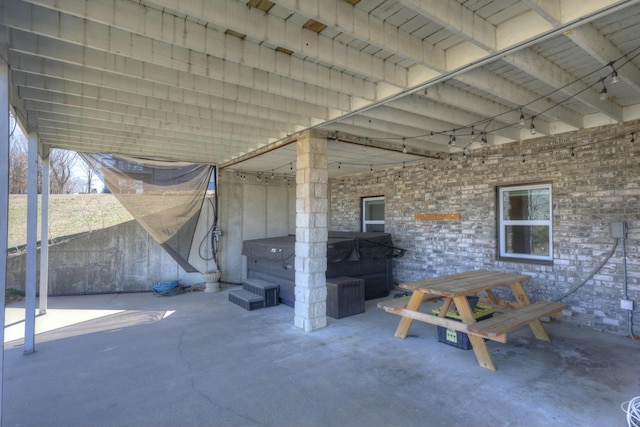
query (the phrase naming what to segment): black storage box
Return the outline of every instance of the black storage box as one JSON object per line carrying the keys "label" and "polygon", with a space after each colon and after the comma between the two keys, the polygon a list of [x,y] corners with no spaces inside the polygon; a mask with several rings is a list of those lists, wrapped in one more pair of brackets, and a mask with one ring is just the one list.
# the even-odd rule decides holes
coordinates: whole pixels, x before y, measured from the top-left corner
{"label": "black storage box", "polygon": [[364,279],[344,276],[332,278],[326,281],[327,291],[327,315],[333,318],[338,319],[349,316],[362,313],[366,310],[364,306],[365,300],[364,292],[365,288],[365,283]]}
{"label": "black storage box", "polygon": [[[461,349],[468,350],[472,348],[467,333],[453,330],[440,326],[437,327],[438,333],[438,342],[444,343]],[[476,321],[484,320],[492,317],[496,309],[490,306],[481,304],[477,304],[473,311]],[[462,321],[457,313],[447,312],[446,318]],[[432,311],[436,316],[439,312],[440,308],[437,308]]]}

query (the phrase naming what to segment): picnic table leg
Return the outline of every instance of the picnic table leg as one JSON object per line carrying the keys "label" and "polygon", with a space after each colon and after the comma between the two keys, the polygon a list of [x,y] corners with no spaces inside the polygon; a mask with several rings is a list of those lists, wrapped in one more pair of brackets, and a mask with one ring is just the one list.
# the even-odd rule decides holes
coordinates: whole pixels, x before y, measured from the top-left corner
{"label": "picnic table leg", "polygon": [[[413,319],[403,316],[401,319],[394,335],[396,337],[404,339],[407,337],[409,330],[413,322]],[[424,293],[417,291],[413,291],[412,295],[406,307],[407,310],[418,311],[423,301]]]}
{"label": "picnic table leg", "polygon": [[[486,343],[482,337],[469,334],[468,337],[480,366],[496,371],[495,365],[488,350]],[[471,324],[476,323],[476,321],[467,299],[465,295],[458,297],[454,297],[455,304],[462,321],[466,324]]]}
{"label": "picnic table leg", "polygon": [[[512,291],[520,305],[527,305],[531,303],[529,298],[524,289],[521,282],[514,282],[510,284]],[[535,337],[539,340],[550,342],[550,338],[540,320],[537,320],[530,323],[529,324],[531,330]]]}

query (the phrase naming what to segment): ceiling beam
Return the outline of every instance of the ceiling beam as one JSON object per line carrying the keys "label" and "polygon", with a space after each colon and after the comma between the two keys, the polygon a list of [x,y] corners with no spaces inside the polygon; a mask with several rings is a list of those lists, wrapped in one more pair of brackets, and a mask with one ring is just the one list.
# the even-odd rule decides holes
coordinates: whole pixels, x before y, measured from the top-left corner
{"label": "ceiling beam", "polygon": [[[64,13],[104,23],[111,27],[161,40],[172,37],[171,43],[216,56],[222,48],[226,58],[232,61],[245,55],[243,42],[258,43],[265,41],[304,57],[311,56],[327,67],[333,66],[348,71],[351,75],[364,76],[371,81],[390,81],[403,88],[406,84],[406,69],[329,39],[316,33],[254,8],[249,8],[236,0],[196,1],[183,2],[169,1],[154,1],[158,9],[125,0],[111,0],[103,3],[90,0],[75,0],[73,8],[64,8],[57,0],[42,0],[33,2]],[[227,29],[246,36],[245,40],[229,35],[220,41],[221,30]],[[212,32],[218,33],[216,39],[212,39]],[[195,17],[198,22],[184,17]],[[225,44],[230,45],[231,49],[225,49]],[[207,46],[215,49],[207,51]],[[199,22],[207,22],[206,26]]]}
{"label": "ceiling beam", "polygon": [[[364,79],[337,71],[335,67],[329,67],[277,52],[273,49],[228,35],[220,31],[190,21],[178,20],[174,25],[184,27],[175,29],[185,33],[179,41],[168,31],[151,31],[150,17],[130,28],[123,25],[113,27],[88,19],[93,18],[88,11],[80,16],[68,16],[55,11],[24,3],[18,0],[7,0],[4,10],[0,5],[0,21],[13,28],[31,31],[34,27],[34,19],[43,19],[49,22],[58,22],[59,25],[37,26],[36,33],[77,45],[79,49],[90,47],[116,55],[139,59],[143,61],[216,79],[240,84],[249,82],[252,88],[258,83],[269,84],[270,90],[274,91],[281,87],[287,88],[301,83],[309,86],[321,88],[326,92],[335,92],[334,97],[345,96],[374,100],[376,95],[376,86]],[[162,22],[175,21],[175,16],[164,13]],[[22,34],[14,40],[19,41],[26,36]],[[140,28],[144,28],[145,32],[141,33]]]}
{"label": "ceiling beam", "polygon": [[574,98],[592,107],[613,119],[619,122],[623,122],[623,115],[622,108],[610,100],[601,100],[598,92],[588,85],[547,59],[529,49],[505,56],[500,58],[505,62],[523,71],[532,77],[544,82],[550,86],[556,88],[568,98]]}
{"label": "ceiling beam", "polygon": [[[243,77],[239,70],[230,65],[225,73],[229,78],[212,79],[204,73],[193,73],[188,70],[182,70],[167,66],[142,61],[136,58],[143,55],[135,55],[132,51],[130,57],[124,57],[50,39],[21,33],[24,37],[17,37],[12,50],[59,61],[65,63],[55,66],[50,61],[47,65],[53,68],[69,70],[69,79],[80,79],[87,68],[99,71],[107,71],[118,76],[111,76],[114,84],[124,84],[119,77],[128,76],[148,83],[152,82],[192,91],[201,94],[208,94],[235,100],[242,96],[248,97],[251,103],[292,113],[296,112],[323,119],[327,118],[328,110],[324,107],[345,111],[350,108],[351,101],[348,96],[295,82],[293,86],[287,86],[279,79],[269,80],[268,76],[251,73]],[[163,56],[161,51],[151,52],[152,56]],[[72,73],[73,68],[66,64],[75,64],[77,73]]]}
{"label": "ceiling beam", "polygon": [[562,106],[557,104],[558,100],[555,101],[541,98],[540,94],[534,93],[485,69],[476,69],[455,78],[458,80],[475,88],[497,97],[514,106],[524,106],[528,110],[533,111],[535,116],[540,115],[562,121],[578,129],[584,126],[582,116]]}
{"label": "ceiling beam", "polygon": [[341,0],[326,0],[301,2],[297,0],[280,0],[276,3],[304,16],[332,27],[351,37],[361,40],[367,40],[367,43],[400,57],[423,65],[428,68],[441,72],[446,70],[445,51],[368,13]]}
{"label": "ceiling beam", "polygon": [[640,69],[635,66],[633,62],[629,61],[621,51],[601,34],[591,23],[574,29],[566,34],[572,41],[586,52],[597,60],[600,64],[605,65],[615,61],[614,65],[620,79],[629,84],[634,91],[640,94]]}
{"label": "ceiling beam", "polygon": [[[475,133],[479,134],[481,130],[488,132],[494,132],[505,138],[515,140],[519,140],[519,132],[507,127],[497,119],[488,123],[486,113],[480,114],[476,114],[469,112],[466,108],[460,109],[449,103],[434,102],[434,98],[415,94],[393,102],[389,106],[400,110],[407,114],[417,114],[423,116],[423,121],[425,125],[423,129],[437,133],[450,131],[454,129],[459,129],[464,133],[471,133],[472,125]],[[458,105],[464,105],[467,98],[466,94],[463,95],[464,91],[460,91],[462,98],[457,101]],[[435,122],[437,119],[440,123],[429,123],[429,121]],[[431,94],[431,88],[426,92]],[[490,101],[486,100],[485,105]],[[473,94],[466,93],[470,96]]]}
{"label": "ceiling beam", "polygon": [[[289,116],[282,114],[280,118],[261,107],[251,109],[251,118],[247,120],[247,111],[226,111],[222,106],[226,104],[224,99],[212,97],[208,100],[205,96],[192,98],[177,90],[169,88],[157,88],[149,95],[138,93],[141,86],[131,86],[137,89],[132,91],[110,87],[96,83],[79,82],[66,80],[58,76],[36,74],[32,71],[24,68],[13,70],[12,76],[16,85],[35,88],[62,93],[68,93],[83,97],[87,97],[142,107],[158,106],[157,110],[165,112],[207,120],[209,129],[217,121],[221,121],[265,129],[267,131],[293,131],[296,123],[305,123],[304,116]],[[88,72],[83,74],[83,80],[90,80]]]}

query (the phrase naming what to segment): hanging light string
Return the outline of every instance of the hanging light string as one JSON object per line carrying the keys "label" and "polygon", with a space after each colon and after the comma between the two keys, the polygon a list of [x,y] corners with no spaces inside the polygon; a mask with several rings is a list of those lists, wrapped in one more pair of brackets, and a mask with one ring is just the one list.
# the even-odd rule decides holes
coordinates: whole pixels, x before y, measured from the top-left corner
{"label": "hanging light string", "polygon": [[[472,136],[472,133],[465,134],[459,132],[469,128],[472,131],[477,127],[484,125],[484,134],[495,133],[519,123],[525,119],[523,109],[537,102],[544,100],[574,84],[585,80],[605,69],[611,68],[613,70],[605,76],[588,85],[574,93],[557,102],[553,103],[548,107],[537,112],[533,118],[539,117],[553,109],[559,107],[599,84],[603,84],[604,80],[609,77],[617,83],[619,80],[617,70],[633,60],[640,55],[640,47],[636,47],[627,53],[612,61],[566,84],[540,96],[526,103],[490,117],[479,120],[473,123],[441,131],[427,131],[423,133],[411,136],[395,137],[380,137],[375,140],[397,140],[418,139],[426,137],[432,138],[437,135],[449,137],[450,141],[454,138],[455,134],[459,136]],[[519,112],[520,122],[513,123],[509,123],[489,131],[487,129],[490,123],[503,116],[513,113],[514,112]],[[616,64],[623,59],[625,60],[616,69]],[[468,148],[469,144],[464,148]]]}
{"label": "hanging light string", "polygon": [[[491,133],[495,133],[529,120],[532,134],[536,134],[535,120],[549,111],[562,105],[575,98],[599,84],[603,85],[600,94],[606,90],[605,79],[610,76],[612,84],[619,81],[617,70],[633,60],[640,55],[640,45],[618,58],[579,78],[536,98],[528,103],[467,125],[453,128],[445,131],[428,131],[419,135],[399,137],[388,137],[376,138],[376,140],[401,140],[403,144],[402,150],[403,154],[406,149],[406,140],[428,137],[432,138],[436,135],[449,136],[449,151],[448,156],[451,161],[453,157],[452,149],[456,149],[457,136],[470,136],[469,143],[458,149],[457,154],[461,153],[466,158],[482,158],[483,162],[488,159],[486,154],[479,155],[467,155],[468,149],[476,140],[475,129],[480,128],[481,143],[485,147],[487,142],[486,136]],[[608,68],[612,69],[610,73],[561,100],[540,111],[526,120],[523,109],[530,105],[542,100],[549,98],[553,95],[576,83],[584,80]],[[502,126],[488,130],[492,122],[503,116],[514,112],[519,112],[519,121],[515,123],[508,123]],[[293,172],[293,161],[272,169],[271,174],[272,179],[278,176],[288,178]],[[426,162],[423,158],[411,161],[375,163],[377,168],[388,168],[401,165],[409,165]],[[370,171],[373,171],[373,164],[369,162],[360,163],[339,161],[332,164],[337,164],[339,169],[343,166],[369,167]],[[612,137],[604,141],[609,141],[629,135],[632,143],[635,141],[635,134],[640,132],[636,131],[625,135]],[[236,171],[236,175],[243,179],[250,172]],[[275,173],[288,166],[291,173]],[[574,149],[580,146],[575,145],[565,148],[575,155]],[[369,138],[365,138],[363,147],[364,152],[369,145]],[[466,129],[470,129],[469,134],[459,133]],[[264,177],[266,172],[259,172],[260,178]],[[437,158],[442,159],[441,153],[436,153]],[[514,156],[524,159],[522,153]],[[616,67],[616,64],[623,59],[626,60]],[[557,147],[547,151],[558,151]],[[632,57],[628,56],[636,52]],[[586,145],[595,144],[591,142]],[[503,158],[511,156],[500,156]]]}
{"label": "hanging light string", "polygon": [[[503,154],[505,153],[496,154],[496,158],[504,159],[517,158],[523,163],[537,155],[562,151],[566,151],[570,157],[575,158],[576,152],[579,148],[612,142],[612,141],[628,139],[628,143],[635,144],[635,135],[640,133],[640,124],[637,130],[632,131],[600,140],[586,142],[582,144],[576,144],[574,140],[561,147],[555,146],[547,149],[536,151],[530,151],[523,153]],[[362,169],[359,173],[373,173],[381,169],[388,169],[400,167],[404,170],[413,165],[422,165],[426,170],[426,164],[431,161],[444,160],[453,161],[454,157],[454,153],[447,153],[445,158],[442,153],[437,153],[437,159],[426,160],[423,158],[413,160],[398,162],[391,162],[371,163],[370,161],[356,162],[335,161],[328,164],[329,167],[334,167],[338,169],[351,166]],[[243,180],[248,176],[255,176],[257,182],[268,181],[267,177],[270,176],[272,181],[276,178],[284,178],[285,182],[292,178],[294,174],[290,173],[276,173],[279,169],[292,168],[294,162],[289,162],[279,167],[274,168],[269,172],[258,171],[260,172],[250,171],[234,170],[236,176]],[[483,164],[492,157],[485,152],[481,154],[466,154],[469,152],[461,150],[465,159],[480,159]],[[550,136],[547,138],[554,138]]]}

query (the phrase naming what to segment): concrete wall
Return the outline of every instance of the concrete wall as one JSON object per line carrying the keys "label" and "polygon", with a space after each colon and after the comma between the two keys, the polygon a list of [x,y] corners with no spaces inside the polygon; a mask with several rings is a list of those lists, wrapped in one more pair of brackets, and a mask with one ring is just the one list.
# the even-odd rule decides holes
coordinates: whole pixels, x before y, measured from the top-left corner
{"label": "concrete wall", "polygon": [[[158,281],[180,280],[185,285],[205,282],[200,273],[186,273],[151,237],[136,221],[130,221],[122,224],[90,233],[50,247],[49,254],[49,286],[50,294],[59,295],[118,292],[147,291]],[[9,257],[7,287],[24,290],[25,276],[25,255]]]}
{"label": "concrete wall", "polygon": [[[180,280],[184,284],[202,283],[204,279],[200,273],[186,273],[150,236],[137,222],[133,221],[96,232],[50,247],[50,261],[49,288],[51,294],[105,293],[149,290],[158,281]],[[243,273],[242,240],[295,234],[295,178],[262,179],[259,183],[254,175],[243,179],[231,171],[220,174],[219,227],[223,234],[219,246],[219,266],[222,282],[242,283]],[[213,268],[213,263],[204,259],[211,255],[208,232],[213,220],[212,205],[206,199],[196,228],[189,263],[202,273]],[[8,287],[24,290],[25,277],[25,255],[10,258],[8,265]]]}
{"label": "concrete wall", "polygon": [[295,176],[289,176],[286,181],[283,177],[277,177],[273,179],[269,176],[263,177],[258,181],[255,175],[239,176],[234,172],[228,172],[222,171],[219,176],[220,206],[219,224],[223,234],[222,239],[222,250],[220,258],[221,280],[234,283],[242,282],[244,270],[242,252],[242,242],[246,240],[295,234]]}
{"label": "concrete wall", "polygon": [[[534,278],[524,284],[533,300],[559,298],[586,279],[615,245],[609,227],[610,222],[626,221],[629,228],[627,244],[627,266],[629,298],[635,300],[634,331],[640,331],[640,256],[638,247],[640,236],[640,142],[630,143],[630,133],[640,131],[640,121],[608,126],[496,147],[488,150],[486,159],[457,156],[421,165],[393,168],[331,181],[330,217],[332,230],[352,230],[360,228],[360,198],[366,196],[385,195],[385,231],[392,234],[395,244],[408,250],[403,258],[394,259],[395,281],[399,283],[473,269],[486,269],[530,274]],[[553,265],[540,265],[496,260],[496,186],[551,181],[553,185],[554,256]],[[623,265],[620,245],[609,261],[582,288],[562,300],[569,305],[564,321],[624,335],[628,334],[628,311],[619,309],[623,292]],[[461,220],[416,220],[417,213],[460,213]]]}

